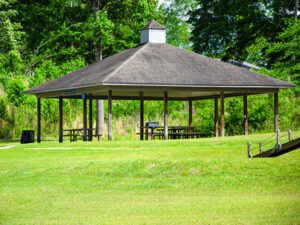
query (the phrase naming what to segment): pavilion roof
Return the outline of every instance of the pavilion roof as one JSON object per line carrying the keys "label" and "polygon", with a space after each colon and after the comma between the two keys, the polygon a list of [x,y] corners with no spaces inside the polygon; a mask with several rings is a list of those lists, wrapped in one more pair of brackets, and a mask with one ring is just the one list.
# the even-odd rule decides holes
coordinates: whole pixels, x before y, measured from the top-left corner
{"label": "pavilion roof", "polygon": [[66,90],[107,85],[134,86],[190,87],[239,88],[287,88],[296,87],[293,84],[253,72],[243,68],[227,63],[220,61],[167,44],[163,43],[146,43],[106,58],[100,61],[68,74],[25,91],[26,94],[34,94],[62,90]]}

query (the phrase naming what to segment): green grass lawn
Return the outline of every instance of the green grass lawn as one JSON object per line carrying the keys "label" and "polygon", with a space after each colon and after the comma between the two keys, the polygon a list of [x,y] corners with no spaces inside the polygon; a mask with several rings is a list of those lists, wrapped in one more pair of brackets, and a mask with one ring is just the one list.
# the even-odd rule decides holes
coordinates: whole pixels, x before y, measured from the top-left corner
{"label": "green grass lawn", "polygon": [[[247,140],[257,144],[261,139],[266,143],[271,134],[219,138],[209,138],[194,140],[143,141],[82,142],[72,143],[65,141],[62,145],[55,142],[47,142],[23,145],[16,142],[0,141],[0,147],[15,145],[14,147],[0,150],[0,224],[165,224],[300,224],[300,213],[299,160],[300,152],[296,150],[276,158],[263,158],[247,159]],[[272,146],[271,142],[265,149]]]}

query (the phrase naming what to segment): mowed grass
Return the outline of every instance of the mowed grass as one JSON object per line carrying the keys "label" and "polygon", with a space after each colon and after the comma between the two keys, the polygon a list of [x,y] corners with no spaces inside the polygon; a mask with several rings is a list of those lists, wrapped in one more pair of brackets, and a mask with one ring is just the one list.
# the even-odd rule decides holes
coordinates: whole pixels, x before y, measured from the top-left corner
{"label": "mowed grass", "polygon": [[[247,140],[256,143],[261,140],[266,143],[272,134],[217,138],[206,138],[195,140],[141,141],[84,142],[71,143],[67,140],[62,144],[55,142],[46,142],[23,145],[15,142],[1,141],[0,147],[16,145],[8,149],[0,149],[0,224],[300,224],[299,149],[276,158],[247,158]],[[271,142],[265,149],[272,146]]]}

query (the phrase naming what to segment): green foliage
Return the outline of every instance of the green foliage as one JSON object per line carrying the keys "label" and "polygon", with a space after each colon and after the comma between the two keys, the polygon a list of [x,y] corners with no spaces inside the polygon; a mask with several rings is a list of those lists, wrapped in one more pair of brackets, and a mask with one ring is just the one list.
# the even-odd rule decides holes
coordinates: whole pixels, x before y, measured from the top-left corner
{"label": "green foliage", "polygon": [[244,60],[248,57],[248,47],[255,43],[258,38],[266,38],[268,42],[272,42],[278,33],[284,29],[285,25],[285,19],[294,17],[291,13],[294,9],[293,1],[284,0],[280,1],[242,0],[234,0],[230,1],[224,0],[196,0],[197,6],[190,13],[189,22],[193,25],[192,34],[193,48],[196,52],[210,56],[221,58],[226,61],[229,59]]}
{"label": "green foliage", "polygon": [[22,69],[22,62],[21,55],[19,51],[21,47],[21,38],[23,34],[20,30],[21,26],[18,22],[13,22],[13,18],[19,13],[13,8],[12,4],[16,2],[15,0],[0,0],[0,9],[1,7],[0,16],[0,74],[9,74],[13,73],[18,72]]}
{"label": "green foliage", "polygon": [[[238,98],[234,98],[226,99],[227,103],[226,102],[225,119],[225,129],[227,134],[232,135],[239,135],[243,133],[243,122],[244,124],[243,115],[243,102],[242,97]],[[252,127],[252,124],[250,123],[251,124],[250,127]],[[252,109],[252,104],[251,107]]]}
{"label": "green foliage", "polygon": [[[300,19],[295,22],[290,20],[290,25],[281,33],[278,36],[276,41],[270,45],[267,51],[267,57],[273,58],[277,57],[274,63],[274,69],[278,75],[276,77],[286,80],[290,78],[293,83],[299,86],[300,84]],[[299,95],[300,90],[298,86],[297,91]]]}
{"label": "green foliage", "polygon": [[69,73],[79,69],[85,66],[86,65],[84,59],[80,58],[77,58],[77,59],[69,61],[64,62],[60,65],[58,65],[54,62],[52,60],[48,60],[44,62],[38,67],[33,69],[33,74],[34,75],[29,78],[29,87],[34,87],[47,81],[49,81],[62,76]]}
{"label": "green foliage", "polygon": [[108,19],[108,15],[106,10],[100,10],[97,16],[98,20],[96,22],[94,16],[90,14],[86,22],[85,22],[79,27],[82,29],[79,33],[79,40],[86,40],[90,42],[95,46],[97,44],[95,43],[99,41],[99,36],[94,34],[100,33],[101,35],[101,44],[103,47],[102,51],[106,52],[108,47],[114,43],[113,30],[114,25],[111,20]]}
{"label": "green foliage", "polygon": [[8,113],[7,109],[6,104],[3,98],[1,98],[0,101],[0,125],[2,121],[7,121],[8,117]]}
{"label": "green foliage", "polygon": [[190,50],[192,44],[190,40],[191,36],[190,32],[191,26],[187,21],[188,15],[187,15],[190,10],[194,9],[195,5],[195,0],[167,0],[162,2],[161,7],[164,14],[164,18],[166,31],[167,35],[167,43],[175,46]]}
{"label": "green foliage", "polygon": [[272,96],[268,96],[267,95],[263,96],[254,96],[249,98],[248,109],[248,121],[250,128],[250,130],[259,131],[267,131],[267,130],[271,131],[273,127],[273,120],[272,122],[273,116],[273,105],[272,100],[273,100]]}
{"label": "green foliage", "polygon": [[268,43],[267,39],[263,37],[258,37],[254,42],[254,43],[249,46],[246,51],[248,52],[248,57],[247,55],[246,61],[255,65],[259,66],[263,68],[267,66],[268,65],[266,62],[266,51],[270,44]]}
{"label": "green foliage", "polygon": [[135,46],[139,44],[140,38],[140,29],[147,23],[152,19],[154,19],[163,24],[163,16],[162,12],[158,8],[158,0],[138,0],[140,1],[132,0],[125,1],[108,1],[103,9],[107,10],[108,18],[113,22],[114,26],[113,32],[114,36],[114,40],[113,45],[110,46],[110,53],[103,52],[105,57],[124,50]]}
{"label": "green foliage", "polygon": [[5,91],[6,91],[8,99],[16,106],[22,106],[27,97],[21,93],[27,89],[27,87],[25,84],[23,79],[19,78],[14,78],[9,81],[7,87]]}
{"label": "green foliage", "polygon": [[7,132],[7,126],[8,128],[7,124],[9,123],[9,116],[7,106],[7,104],[4,98],[0,98],[0,138],[5,137],[7,137],[8,136],[6,132]]}

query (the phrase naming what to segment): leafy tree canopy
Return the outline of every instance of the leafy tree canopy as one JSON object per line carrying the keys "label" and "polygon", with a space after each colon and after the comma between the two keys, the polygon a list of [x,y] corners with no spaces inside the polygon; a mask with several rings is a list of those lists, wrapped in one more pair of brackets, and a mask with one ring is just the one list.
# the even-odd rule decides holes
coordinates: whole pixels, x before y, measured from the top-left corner
{"label": "leafy tree canopy", "polygon": [[245,60],[249,54],[248,49],[259,38],[265,38],[269,42],[273,42],[277,35],[286,27],[285,20],[294,16],[294,1],[286,0],[275,0],[271,1],[263,0],[213,0],[196,0],[197,7],[191,11],[189,21],[192,26],[192,35],[191,39],[193,43],[193,47],[195,51],[209,56],[222,58],[225,62],[230,59],[241,60]]}

